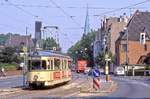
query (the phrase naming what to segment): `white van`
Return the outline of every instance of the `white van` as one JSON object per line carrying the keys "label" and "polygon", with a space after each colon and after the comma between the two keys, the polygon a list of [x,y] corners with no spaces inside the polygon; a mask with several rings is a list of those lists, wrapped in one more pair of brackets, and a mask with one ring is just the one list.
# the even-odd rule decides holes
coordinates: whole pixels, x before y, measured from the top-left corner
{"label": "white van", "polygon": [[117,67],[116,67],[115,71],[115,75],[119,75],[117,76],[121,75],[124,76],[125,75],[125,71],[124,67],[119,66]]}

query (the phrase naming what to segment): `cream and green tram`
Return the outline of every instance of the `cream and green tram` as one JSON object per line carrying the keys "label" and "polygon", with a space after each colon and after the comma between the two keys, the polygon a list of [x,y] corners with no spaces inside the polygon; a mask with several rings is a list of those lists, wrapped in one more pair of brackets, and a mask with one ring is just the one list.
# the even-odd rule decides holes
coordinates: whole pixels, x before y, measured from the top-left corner
{"label": "cream and green tram", "polygon": [[29,86],[29,87],[46,86],[51,86],[62,83],[68,82],[70,81],[72,77],[71,76],[71,72],[70,68],[71,62],[72,61],[70,57],[66,55],[54,53],[55,52],[45,51],[36,51],[38,52],[33,52],[33,53],[29,55],[28,62],[28,66],[27,79],[27,83]]}

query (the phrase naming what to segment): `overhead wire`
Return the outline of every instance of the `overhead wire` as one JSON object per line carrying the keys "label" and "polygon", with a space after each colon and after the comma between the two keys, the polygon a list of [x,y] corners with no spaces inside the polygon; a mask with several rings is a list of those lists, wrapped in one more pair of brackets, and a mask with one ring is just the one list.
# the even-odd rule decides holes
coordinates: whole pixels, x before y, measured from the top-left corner
{"label": "overhead wire", "polygon": [[119,8],[109,11],[104,12],[98,15],[94,15],[97,16],[101,16],[107,14],[113,13],[117,11],[119,11],[125,9],[129,9],[138,5],[144,4],[145,3],[150,2],[150,0],[147,0],[134,4],[127,6]]}
{"label": "overhead wire", "polygon": [[[124,9],[130,9],[135,6],[143,4],[149,2],[150,0],[145,0],[145,1],[131,5],[124,7],[119,8],[109,11],[104,12],[99,15],[96,16],[101,16],[102,15],[111,13]],[[39,17],[25,10],[18,6],[31,7],[45,7],[50,8],[50,6],[41,6],[37,5],[39,6],[35,5],[16,5],[12,3],[9,3],[9,5],[13,5],[15,7],[19,9],[25,13],[31,16],[37,17]],[[56,8],[60,9],[66,16],[73,20],[75,24],[79,26],[80,24],[71,16],[67,13],[66,12],[63,8],[62,10],[62,7],[61,7],[56,3],[52,0],[49,1],[56,6]],[[102,8],[98,7],[100,8],[94,7],[93,8],[94,9],[112,9],[110,8]],[[70,8],[78,8],[76,7],[67,7]],[[90,9],[90,7],[88,8]],[[91,8],[92,10],[92,6]]]}
{"label": "overhead wire", "polygon": [[[0,5],[5,6],[16,6],[25,7],[29,7],[33,8],[31,7],[35,8],[33,7],[40,8],[60,8],[58,7],[53,7],[49,5],[38,5],[24,4],[13,4],[15,3],[8,4],[4,3],[0,3]],[[69,6],[65,7],[60,7],[62,8],[75,9],[86,9],[87,7],[82,7],[72,6]],[[119,9],[117,8],[103,7],[91,7],[93,6],[87,8],[90,9],[103,9],[101,10],[106,9]],[[123,8],[126,9],[147,9],[149,8],[143,7],[139,7],[137,8],[134,7],[130,8]]]}
{"label": "overhead wire", "polygon": [[[7,17],[13,21],[17,22],[21,22],[20,23],[27,26],[26,22],[15,17],[11,16],[10,16],[3,11],[0,12],[2,13],[6,16],[4,17]],[[9,25],[7,25],[9,27],[14,29],[15,27],[17,29],[18,27],[22,29],[22,31],[26,31],[22,28],[24,27],[18,26],[16,27]],[[6,25],[5,23],[5,25],[3,24],[5,27]],[[27,29],[32,30],[30,28]],[[30,25],[32,24],[27,24]]]}
{"label": "overhead wire", "polygon": [[61,13],[62,12],[68,17],[72,20],[73,20],[76,25],[82,27],[75,19],[71,16],[63,9],[55,2],[52,0],[48,0],[59,9],[60,9]]}
{"label": "overhead wire", "polygon": [[29,15],[35,18],[39,17],[38,16],[33,14],[32,13],[28,11],[23,9],[23,8],[20,7],[15,5],[9,1],[7,1],[9,5],[10,4],[16,8]]}
{"label": "overhead wire", "polygon": [[[6,2],[10,5],[11,5],[16,8],[19,9],[19,10],[33,18],[37,18],[44,19],[40,17],[39,16],[32,13],[26,10],[25,10],[22,8],[13,4],[13,3],[7,0]],[[28,28],[28,29],[32,31],[31,28]],[[22,22],[21,21],[21,23],[22,23]],[[30,25],[31,27],[31,24]],[[26,27],[27,27],[27,26],[26,25]]]}

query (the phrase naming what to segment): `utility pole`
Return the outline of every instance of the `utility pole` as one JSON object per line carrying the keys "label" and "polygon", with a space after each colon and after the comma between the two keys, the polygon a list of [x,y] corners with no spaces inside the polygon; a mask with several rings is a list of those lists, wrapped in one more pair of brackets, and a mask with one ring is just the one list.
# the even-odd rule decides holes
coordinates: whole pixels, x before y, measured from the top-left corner
{"label": "utility pole", "polygon": [[84,32],[86,35],[88,33],[90,28],[89,23],[89,18],[88,7],[88,3],[87,6],[86,17],[85,21]]}
{"label": "utility pole", "polygon": [[27,34],[28,30],[28,27],[26,27],[26,37],[25,35],[26,39],[26,43],[23,48],[24,54],[24,60],[23,73],[23,87],[25,87],[25,82],[26,84],[25,78],[27,70],[27,59],[28,45],[28,38]]}
{"label": "utility pole", "polygon": [[111,62],[110,56],[109,58],[108,48],[106,48],[105,51],[105,61],[106,63],[105,68],[106,80],[107,81],[111,80],[110,79],[109,70],[109,64],[108,64],[110,60]]}
{"label": "utility pole", "polygon": [[124,29],[126,33],[126,61],[127,71],[127,75],[128,73],[128,44],[129,46],[128,41],[128,30],[126,26]]}

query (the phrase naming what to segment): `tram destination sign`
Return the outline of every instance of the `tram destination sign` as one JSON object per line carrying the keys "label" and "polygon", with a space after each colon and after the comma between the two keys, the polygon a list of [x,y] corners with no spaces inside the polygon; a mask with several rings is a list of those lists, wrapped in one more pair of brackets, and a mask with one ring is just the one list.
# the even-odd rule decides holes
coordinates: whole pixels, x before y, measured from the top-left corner
{"label": "tram destination sign", "polygon": [[30,60],[40,60],[42,58],[40,57],[31,57]]}

